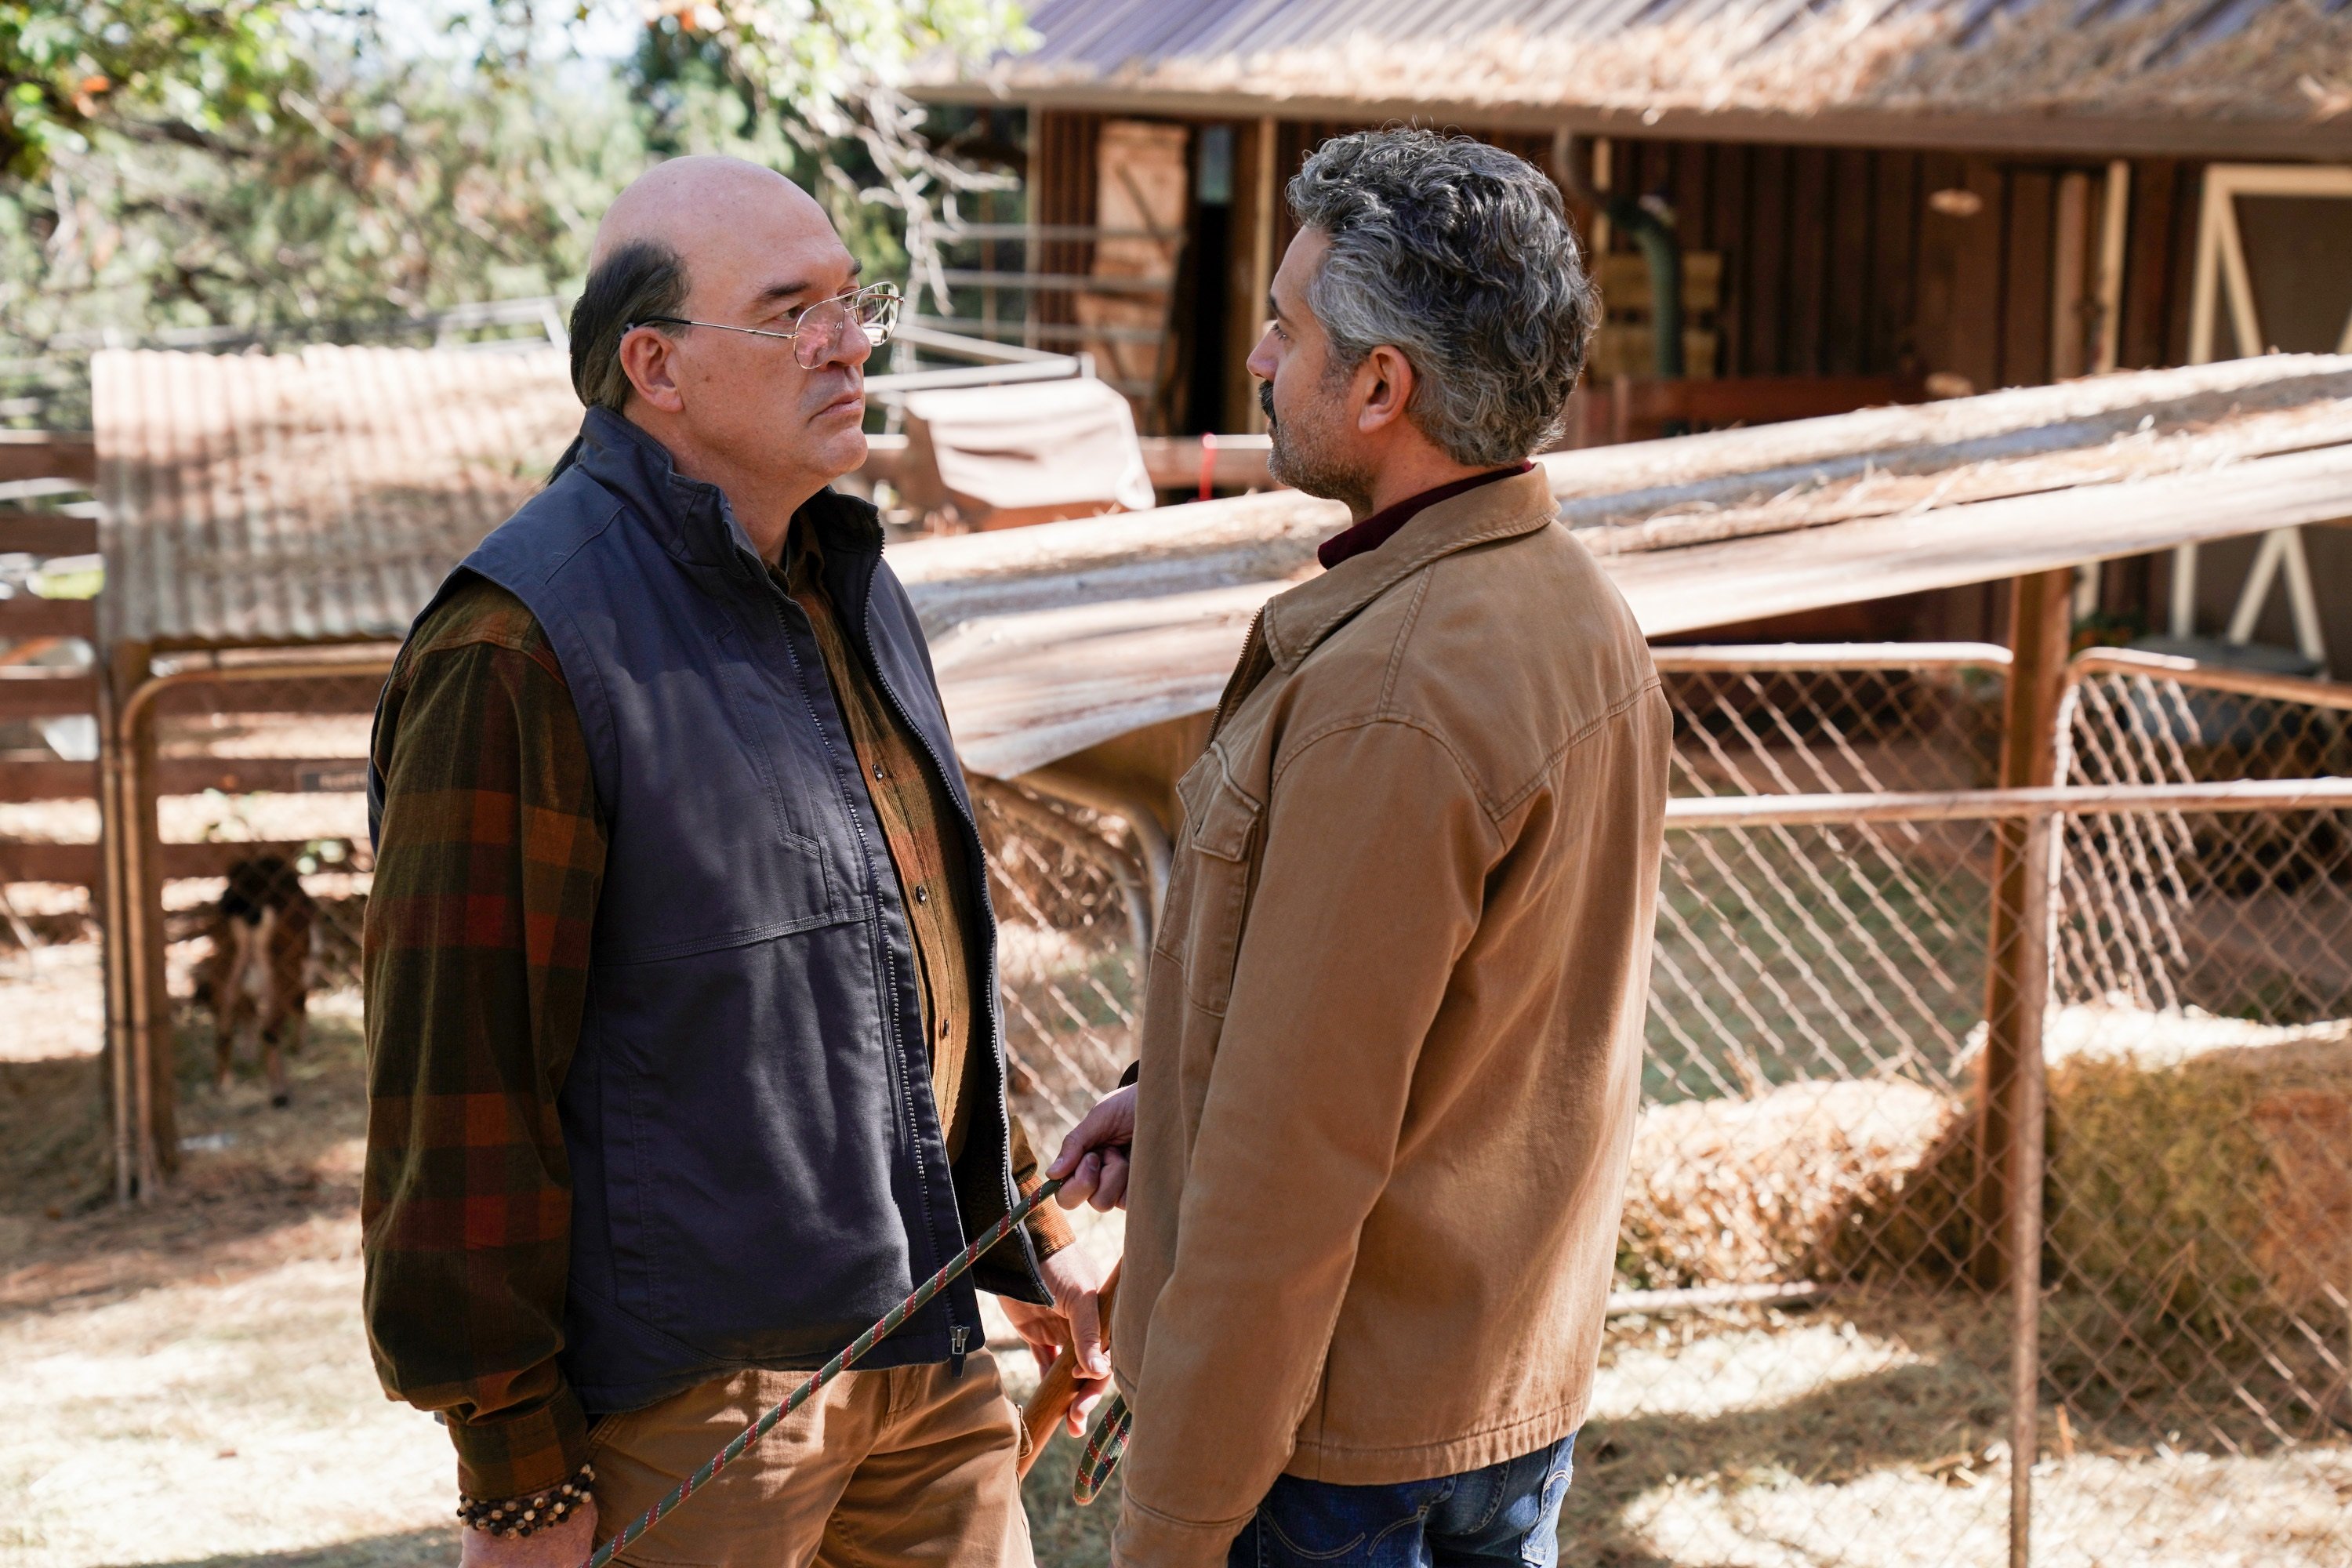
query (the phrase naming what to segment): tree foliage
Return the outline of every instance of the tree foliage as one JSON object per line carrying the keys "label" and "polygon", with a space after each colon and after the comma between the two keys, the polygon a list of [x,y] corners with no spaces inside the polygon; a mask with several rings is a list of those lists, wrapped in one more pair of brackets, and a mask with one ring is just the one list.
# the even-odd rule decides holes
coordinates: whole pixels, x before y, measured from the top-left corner
{"label": "tree foliage", "polygon": [[[37,342],[64,334],[220,326],[342,335],[358,325],[473,300],[566,291],[578,282],[596,218],[614,194],[656,156],[729,151],[780,167],[825,195],[853,246],[884,276],[902,269],[910,201],[919,230],[938,192],[952,184],[889,85],[931,49],[974,55],[1019,38],[1019,19],[1005,0],[753,0],[638,9],[638,0],[576,0],[554,13],[528,0],[469,0],[438,48],[394,47],[370,0],[0,0],[0,66],[8,82],[0,133],[0,334]],[[625,62],[583,59],[569,45],[595,4],[625,6],[641,44]]]}
{"label": "tree foliage", "polygon": [[226,131],[269,125],[283,97],[309,86],[307,64],[286,26],[286,7],[270,0],[219,0],[213,4],[148,0],[0,0],[0,174],[20,179],[43,179],[58,153],[86,151],[101,127],[199,145],[215,144]]}

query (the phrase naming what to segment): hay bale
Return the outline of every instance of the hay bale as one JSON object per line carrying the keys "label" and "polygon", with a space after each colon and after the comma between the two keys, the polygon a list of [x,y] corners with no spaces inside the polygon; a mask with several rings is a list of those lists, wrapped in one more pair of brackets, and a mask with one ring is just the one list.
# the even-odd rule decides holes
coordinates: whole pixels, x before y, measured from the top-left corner
{"label": "hay bale", "polygon": [[[2161,1014],[2112,1004],[2054,1009],[2045,1032],[2049,1110],[2045,1237],[2049,1281],[2091,1296],[2116,1332],[2160,1320],[2222,1337],[2257,1313],[2295,1312],[2312,1322],[2344,1323],[2352,1293],[2352,1021],[2287,1028],[2185,1011]],[[1973,1250],[1978,1120],[1972,1100],[1898,1080],[1786,1085],[1752,1099],[1692,1102],[1649,1110],[1637,1133],[1617,1262],[1622,1288],[1652,1289],[1798,1279],[1937,1283],[1955,1278]]]}
{"label": "hay bale", "polygon": [[1950,1098],[1915,1083],[1896,1080],[1787,1084],[1752,1099],[1699,1101],[1650,1109],[1637,1131],[1617,1262],[1621,1288],[1653,1289],[1810,1279],[1853,1215],[1903,1187],[1951,1123],[1958,1107]]}
{"label": "hay bale", "polygon": [[2058,1283],[2089,1289],[2125,1323],[2161,1320],[2223,1334],[2252,1314],[2281,1310],[2340,1322],[2352,1290],[2352,1023],[2286,1029],[2189,1013],[2159,1015],[2070,1007],[2051,1032],[2048,1251]]}

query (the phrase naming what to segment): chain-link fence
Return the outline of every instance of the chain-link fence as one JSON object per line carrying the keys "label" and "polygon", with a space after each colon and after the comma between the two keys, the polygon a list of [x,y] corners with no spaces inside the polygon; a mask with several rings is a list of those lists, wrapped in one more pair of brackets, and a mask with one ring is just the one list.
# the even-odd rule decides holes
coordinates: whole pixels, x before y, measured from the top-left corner
{"label": "chain-link fence", "polygon": [[[2352,1561],[2352,811],[2341,805],[2247,813],[2151,812],[2068,819],[2061,839],[2053,1012],[2045,1041],[2051,1133],[2042,1339],[2047,1429],[2062,1466],[2084,1468],[2096,1482],[2042,1497],[2036,1509],[2042,1539],[2053,1544],[2126,1538],[2166,1540],[2176,1561],[2336,1564]],[[2074,662],[2060,723],[2060,777],[2077,786],[2219,784],[2352,774],[2352,694],[2137,654],[2096,652]]]}
{"label": "chain-link fence", "polygon": [[[1676,718],[1674,816],[1661,893],[1645,1090],[1601,1377],[1565,1527],[1578,1558],[1601,1563],[1981,1564],[2011,1560],[2012,1508],[2030,1503],[2037,1562],[2337,1563],[2352,1559],[2352,857],[2346,805],[2116,796],[2113,792],[2346,773],[2344,716],[2318,702],[2229,689],[2230,676],[2098,653],[2074,666],[2058,764],[2078,811],[2048,826],[2053,796],[1996,790],[2008,653],[1989,646],[1658,650]],[[209,1073],[226,900],[280,874],[307,904],[302,973],[312,1026],[357,1027],[357,942],[368,881],[361,781],[371,679],[352,671],[185,681],[152,703],[162,927],[186,1077]],[[1047,1147],[1131,1061],[1154,901],[1146,850],[1122,821],[1012,784],[972,779],[997,910],[1014,1100]],[[235,1091],[259,1097],[272,1086],[248,1044],[236,1058]],[[2028,982],[2002,992],[1997,962]]]}

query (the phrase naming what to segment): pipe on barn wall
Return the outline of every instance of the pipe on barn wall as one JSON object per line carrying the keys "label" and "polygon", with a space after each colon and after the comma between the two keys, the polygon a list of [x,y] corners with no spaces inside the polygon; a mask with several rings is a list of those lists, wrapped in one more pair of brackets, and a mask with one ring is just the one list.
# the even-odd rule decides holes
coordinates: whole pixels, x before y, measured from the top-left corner
{"label": "pipe on barn wall", "polygon": [[[1683,269],[1675,210],[1661,196],[1621,195],[1611,198],[1608,209],[1612,223],[1630,236],[1644,258],[1651,283],[1651,313],[1654,342],[1652,374],[1660,379],[1679,380],[1686,374],[1684,342]],[[1678,422],[1670,422],[1665,434],[1679,434]]]}

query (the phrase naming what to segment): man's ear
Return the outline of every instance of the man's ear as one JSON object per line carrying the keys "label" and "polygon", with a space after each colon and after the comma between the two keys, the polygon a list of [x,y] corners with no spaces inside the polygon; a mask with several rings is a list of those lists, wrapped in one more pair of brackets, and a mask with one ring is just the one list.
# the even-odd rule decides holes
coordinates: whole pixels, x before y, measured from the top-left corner
{"label": "man's ear", "polygon": [[1414,370],[1403,354],[1391,344],[1373,347],[1357,371],[1355,390],[1361,400],[1355,415],[1359,432],[1369,435],[1404,418],[1414,385]]}
{"label": "man's ear", "polygon": [[667,335],[647,327],[627,332],[620,347],[621,364],[636,397],[667,413],[676,414],[682,410],[684,399],[675,378],[675,342]]}

